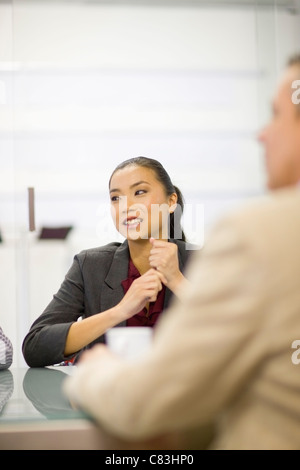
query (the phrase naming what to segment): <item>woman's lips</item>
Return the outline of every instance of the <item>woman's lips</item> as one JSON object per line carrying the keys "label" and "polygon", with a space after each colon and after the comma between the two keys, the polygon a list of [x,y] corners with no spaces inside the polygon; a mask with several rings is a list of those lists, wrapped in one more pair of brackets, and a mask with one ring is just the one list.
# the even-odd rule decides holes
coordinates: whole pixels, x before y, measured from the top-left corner
{"label": "woman's lips", "polygon": [[132,227],[137,225],[141,223],[144,220],[138,217],[134,217],[132,218],[128,218],[124,220],[123,224],[128,227]]}

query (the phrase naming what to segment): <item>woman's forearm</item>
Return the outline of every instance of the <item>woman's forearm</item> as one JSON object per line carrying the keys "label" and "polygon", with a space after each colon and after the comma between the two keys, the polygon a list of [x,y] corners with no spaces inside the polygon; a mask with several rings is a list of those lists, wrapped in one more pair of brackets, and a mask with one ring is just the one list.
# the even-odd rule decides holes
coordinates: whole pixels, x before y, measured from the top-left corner
{"label": "woman's forearm", "polygon": [[67,356],[71,355],[79,351],[105,333],[110,328],[123,321],[120,310],[118,305],[108,310],[97,314],[96,314],[77,322],[72,323],[67,336],[64,354]]}

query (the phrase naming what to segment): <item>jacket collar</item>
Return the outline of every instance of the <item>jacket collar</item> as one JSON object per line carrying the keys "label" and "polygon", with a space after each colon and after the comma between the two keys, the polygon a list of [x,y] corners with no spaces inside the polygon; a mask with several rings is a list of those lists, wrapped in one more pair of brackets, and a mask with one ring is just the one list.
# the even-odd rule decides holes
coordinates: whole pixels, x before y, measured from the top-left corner
{"label": "jacket collar", "polygon": [[[104,281],[110,288],[115,289],[119,287],[122,281],[128,277],[129,255],[129,249],[127,240],[125,240],[117,249],[114,255],[113,260],[110,267],[106,277]],[[174,239],[170,239],[170,242],[177,244],[178,248],[178,254],[179,268],[181,272],[183,271],[187,255],[186,250],[186,245],[184,242],[180,242]]]}
{"label": "jacket collar", "polygon": [[[124,293],[121,281],[128,277],[129,253],[128,241],[126,239],[116,250],[110,267],[102,287],[101,304],[101,311],[107,310],[118,304],[122,300]],[[186,248],[186,243],[171,239],[170,242],[177,244],[178,248],[179,267],[182,272],[183,270],[184,264],[188,255]],[[172,294],[170,290],[166,288],[164,303],[165,307],[167,306],[171,298]],[[125,320],[119,324],[122,325],[126,325]]]}
{"label": "jacket collar", "polygon": [[108,286],[114,289],[120,286],[121,281],[127,278],[128,274],[129,256],[129,251],[128,242],[126,239],[117,249],[114,255],[112,263],[106,277],[104,281]]}

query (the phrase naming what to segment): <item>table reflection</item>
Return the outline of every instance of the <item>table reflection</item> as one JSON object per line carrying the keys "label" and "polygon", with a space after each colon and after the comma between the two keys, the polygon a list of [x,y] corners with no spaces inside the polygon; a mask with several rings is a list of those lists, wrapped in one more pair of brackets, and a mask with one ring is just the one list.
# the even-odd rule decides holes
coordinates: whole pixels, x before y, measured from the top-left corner
{"label": "table reflection", "polygon": [[14,381],[13,376],[10,370],[6,369],[7,370],[1,370],[0,373],[0,417],[5,405],[8,401],[11,396],[12,396],[14,389]]}
{"label": "table reflection", "polygon": [[73,408],[68,400],[64,395],[62,391],[62,385],[67,376],[68,375],[60,370],[44,368],[29,368],[26,373],[23,380],[23,389],[26,396],[37,410],[48,419],[72,419],[85,417],[84,413]]}

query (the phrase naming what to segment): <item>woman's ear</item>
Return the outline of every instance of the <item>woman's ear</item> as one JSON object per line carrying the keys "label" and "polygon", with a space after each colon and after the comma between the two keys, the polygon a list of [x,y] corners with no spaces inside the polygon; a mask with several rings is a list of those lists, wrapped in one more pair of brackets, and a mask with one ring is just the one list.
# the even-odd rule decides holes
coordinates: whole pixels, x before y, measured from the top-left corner
{"label": "woman's ear", "polygon": [[177,200],[178,198],[176,193],[174,193],[170,196],[169,201],[169,212],[170,214],[175,212],[176,206],[177,208]]}

